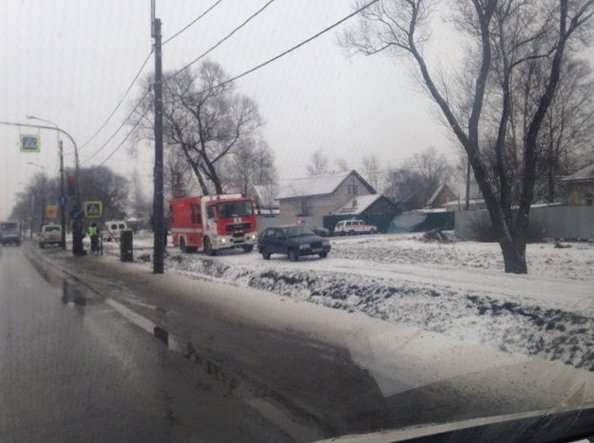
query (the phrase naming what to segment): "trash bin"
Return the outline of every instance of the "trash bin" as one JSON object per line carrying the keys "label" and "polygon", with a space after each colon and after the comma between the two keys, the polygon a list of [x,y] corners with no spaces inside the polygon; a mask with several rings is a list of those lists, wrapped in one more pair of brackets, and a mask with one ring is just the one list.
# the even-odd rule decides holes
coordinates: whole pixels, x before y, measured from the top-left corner
{"label": "trash bin", "polygon": [[120,260],[123,262],[133,262],[133,231],[130,229],[120,230]]}

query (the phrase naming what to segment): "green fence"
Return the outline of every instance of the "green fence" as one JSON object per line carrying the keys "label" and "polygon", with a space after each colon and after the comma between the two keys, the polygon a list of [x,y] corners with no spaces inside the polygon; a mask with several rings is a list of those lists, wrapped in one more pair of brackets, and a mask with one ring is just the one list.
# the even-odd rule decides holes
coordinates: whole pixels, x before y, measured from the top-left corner
{"label": "green fence", "polygon": [[455,212],[405,212],[395,217],[391,222],[385,232],[395,233],[406,232],[422,232],[429,231],[433,229],[449,230],[453,230],[455,226]]}

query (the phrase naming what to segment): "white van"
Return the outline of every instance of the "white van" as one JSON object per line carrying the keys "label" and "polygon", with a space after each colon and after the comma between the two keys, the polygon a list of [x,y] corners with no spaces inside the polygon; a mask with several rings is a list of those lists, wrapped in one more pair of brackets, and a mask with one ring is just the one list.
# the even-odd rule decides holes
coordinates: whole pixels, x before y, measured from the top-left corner
{"label": "white van", "polygon": [[113,221],[107,221],[104,228],[103,232],[103,236],[104,240],[109,241],[114,240],[119,242],[121,231],[127,229],[128,229],[126,221],[111,220]]}

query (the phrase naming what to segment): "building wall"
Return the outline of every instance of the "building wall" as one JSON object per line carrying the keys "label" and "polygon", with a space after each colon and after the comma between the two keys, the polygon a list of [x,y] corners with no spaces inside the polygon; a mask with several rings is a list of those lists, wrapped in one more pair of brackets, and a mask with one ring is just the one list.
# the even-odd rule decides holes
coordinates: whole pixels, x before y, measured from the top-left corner
{"label": "building wall", "polygon": [[[592,205],[592,196],[594,193],[594,182],[586,183],[568,183],[567,186],[568,191],[567,200],[567,205]],[[588,193],[590,194],[588,199]]]}
{"label": "building wall", "polygon": [[[530,209],[530,221],[536,223],[544,229],[544,234],[545,238],[586,239],[594,240],[594,223],[591,222],[594,218],[594,206],[553,206],[549,207],[539,207]],[[489,216],[487,210],[480,210],[478,211],[461,211],[456,213],[455,224],[455,229],[456,235],[462,238],[470,238],[472,233],[470,226],[474,220],[479,219],[489,220]]]}
{"label": "building wall", "polygon": [[333,213],[347,202],[353,198],[352,191],[352,186],[356,186],[356,195],[360,196],[370,194],[369,190],[357,176],[351,175],[337,188],[333,194],[314,197],[283,199],[280,200],[280,215],[284,217],[296,217],[304,214],[303,208],[306,207],[306,213],[308,216],[319,217]]}

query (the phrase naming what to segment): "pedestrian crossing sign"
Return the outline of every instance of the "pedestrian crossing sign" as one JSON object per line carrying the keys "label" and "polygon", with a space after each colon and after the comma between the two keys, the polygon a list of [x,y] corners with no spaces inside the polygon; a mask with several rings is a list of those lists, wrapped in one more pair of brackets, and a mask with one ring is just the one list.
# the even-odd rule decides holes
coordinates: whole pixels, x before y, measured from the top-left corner
{"label": "pedestrian crossing sign", "polygon": [[84,212],[86,218],[98,218],[102,217],[103,213],[103,208],[102,201],[86,201],[84,205]]}
{"label": "pedestrian crossing sign", "polygon": [[40,152],[40,148],[39,137],[37,134],[20,134],[20,152],[33,152],[37,153]]}

